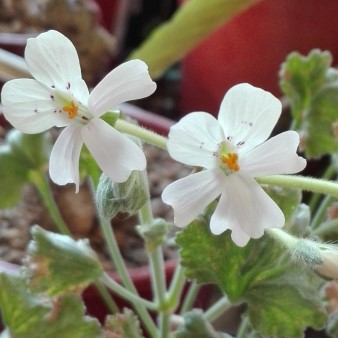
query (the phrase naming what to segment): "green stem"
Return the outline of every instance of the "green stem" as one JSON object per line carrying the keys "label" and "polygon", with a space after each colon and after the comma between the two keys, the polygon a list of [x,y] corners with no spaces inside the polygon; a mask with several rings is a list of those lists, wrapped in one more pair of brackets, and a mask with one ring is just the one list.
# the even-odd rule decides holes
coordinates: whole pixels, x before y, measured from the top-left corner
{"label": "green stem", "polygon": [[34,183],[38,190],[42,198],[42,200],[47,209],[59,232],[62,234],[72,236],[68,228],[61,215],[57,205],[52,194],[50,184],[48,179],[46,175],[38,171],[32,171],[30,174],[30,180]]}
{"label": "green stem", "polygon": [[163,149],[166,149],[167,142],[167,138],[157,134],[154,132],[146,129],[137,125],[131,123],[120,119],[115,122],[114,128],[121,132],[134,136],[148,143],[156,146]]}
{"label": "green stem", "polygon": [[265,229],[265,230],[270,236],[276,240],[282,245],[288,249],[292,249],[297,243],[299,240],[286,232],[278,228],[267,228],[269,229]]}
{"label": "green stem", "polygon": [[338,219],[333,219],[333,220],[322,223],[321,225],[312,231],[313,236],[314,235],[321,236],[327,235],[333,232],[336,232],[337,234],[338,228]]}
{"label": "green stem", "polygon": [[162,313],[161,313],[159,318],[160,336],[162,338],[169,338],[170,326],[170,313],[166,312]]}
{"label": "green stem", "polygon": [[201,286],[196,283],[197,282],[192,282],[192,283],[189,288],[187,294],[184,299],[180,312],[180,315],[184,315],[187,312],[192,308],[196,298]]}
{"label": "green stem", "polygon": [[[125,288],[132,293],[139,295],[132,281],[127,269],[120,251],[113,231],[109,222],[100,218],[100,224],[108,249],[109,253],[115,265],[117,271]],[[158,337],[157,333],[157,329],[152,319],[143,304],[137,302],[133,303],[136,310],[141,318],[151,337],[156,338]]]}
{"label": "green stem", "polygon": [[225,295],[220,299],[207,310],[204,315],[205,319],[211,322],[218,318],[221,315],[228,309],[232,306],[232,305],[227,296]]}
{"label": "green stem", "polygon": [[174,311],[176,311],[175,310],[179,304],[182,292],[185,285],[186,280],[183,267],[179,264],[178,264],[175,270],[174,276],[173,276],[171,281],[170,288],[167,294],[167,302],[170,308]]}
{"label": "green stem", "polygon": [[245,338],[247,337],[247,333],[250,327],[250,322],[248,316],[245,316],[240,325],[238,332],[236,336],[238,338]]}
{"label": "green stem", "polygon": [[121,297],[127,300],[131,303],[134,304],[136,303],[141,304],[145,307],[151,310],[156,310],[158,306],[154,303],[142,298],[138,295],[132,292],[131,292],[116,282],[111,278],[110,278],[108,274],[104,273],[100,279],[100,281],[110,289]]}
{"label": "green stem", "polygon": [[105,303],[109,309],[111,313],[118,313],[119,311],[119,309],[117,305],[112,298],[106,287],[99,281],[98,280],[95,284],[96,289],[97,289]]}
{"label": "green stem", "polygon": [[289,175],[276,175],[274,176],[269,176],[257,178],[257,182],[261,184],[270,184],[290,188],[296,188],[317,193],[321,193],[326,195],[330,195],[338,198],[338,184],[334,182],[330,181],[296,175],[291,176]]}
{"label": "green stem", "polygon": [[[159,323],[161,335],[161,338],[167,338],[169,335],[169,320],[167,311],[166,292],[166,285],[163,252],[161,245],[157,247],[154,251],[148,252],[152,282],[153,289],[155,298],[160,310],[159,317]],[[149,198],[146,203],[142,207],[139,211],[139,215],[141,224],[145,227],[150,226],[153,222],[153,218],[151,206]],[[147,180],[146,176],[144,179]]]}
{"label": "green stem", "polygon": [[331,204],[334,199],[332,196],[325,196],[325,197],[321,203],[314,216],[310,225],[311,229],[315,229],[318,228],[318,227],[323,220],[325,216],[328,206]]}

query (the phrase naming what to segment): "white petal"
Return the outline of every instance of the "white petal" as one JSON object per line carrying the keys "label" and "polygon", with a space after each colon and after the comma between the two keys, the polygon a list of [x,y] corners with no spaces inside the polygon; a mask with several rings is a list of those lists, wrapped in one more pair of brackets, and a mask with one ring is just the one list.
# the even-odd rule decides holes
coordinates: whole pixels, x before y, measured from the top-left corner
{"label": "white petal", "polygon": [[148,96],[154,92],[156,88],[156,83],[152,81],[149,75],[147,66],[142,60],[131,60],[120,65],[107,74],[104,78],[93,90],[90,95],[88,105],[90,111],[98,117],[100,116],[109,110],[114,109],[116,105],[127,101],[144,98]]}
{"label": "white petal", "polygon": [[299,144],[299,136],[297,132],[293,131],[287,131],[270,139],[249,152],[243,157],[239,159],[240,170],[249,173],[250,176],[257,177],[268,175],[281,174],[289,174],[296,173],[304,169],[306,165],[306,160],[303,158],[297,155],[296,151]]}
{"label": "white petal", "polygon": [[102,120],[98,118],[93,118],[87,125],[82,128],[82,135],[84,142],[91,153],[104,173],[108,176],[115,182],[123,182],[127,180],[133,170],[144,170],[146,166],[146,159],[141,149],[130,139],[126,136],[122,134]]}
{"label": "white petal", "polygon": [[51,97],[52,93],[49,89],[35,80],[31,79],[14,79],[4,84],[1,94],[1,99],[3,106],[3,112],[6,119],[16,128],[25,133],[37,133],[42,132],[54,126],[66,126],[68,123],[66,116],[58,112],[58,107],[52,99]]}
{"label": "white petal", "polygon": [[265,141],[270,135],[280,116],[282,107],[280,101],[270,93],[245,83],[234,86],[227,92],[222,101],[219,114],[218,119],[224,131],[225,136],[230,138],[233,145],[241,144],[241,149],[243,153],[251,149]]}
{"label": "white petal", "polygon": [[198,214],[221,193],[224,175],[218,168],[213,170],[206,170],[180,179],[168,185],[164,190],[162,194],[162,200],[173,207],[174,211],[174,221],[175,225],[182,227],[188,224],[196,218]]}
{"label": "white petal", "polygon": [[284,226],[285,220],[283,213],[274,201],[269,197],[255,180],[250,177],[238,174],[232,174],[227,177],[225,190],[222,194],[219,202],[214,213],[211,218],[210,224],[211,230],[214,234],[219,234],[229,229],[232,231],[232,240],[239,246],[244,246],[247,242],[248,238],[258,238],[262,236],[265,228],[275,227],[279,228]]}
{"label": "white petal", "polygon": [[88,96],[88,90],[86,85],[82,79],[80,65],[76,49],[70,40],[62,34],[53,30],[41,34],[37,37],[28,39],[25,51],[25,58],[30,72],[34,78],[49,87],[55,87],[60,90],[70,91],[81,101],[87,100]]}
{"label": "white petal", "polygon": [[222,140],[222,130],[217,120],[210,114],[203,112],[196,112],[188,114],[177,123],[170,128],[169,137],[167,147],[172,158],[188,165],[201,166],[209,169],[219,166],[219,161],[216,155],[218,151],[218,145]]}
{"label": "white petal", "polygon": [[82,126],[78,125],[71,125],[64,129],[58,138],[53,148],[50,159],[49,168],[50,177],[56,184],[63,185],[70,183],[75,183],[77,193],[79,189],[79,159],[81,150],[83,143],[81,133]]}

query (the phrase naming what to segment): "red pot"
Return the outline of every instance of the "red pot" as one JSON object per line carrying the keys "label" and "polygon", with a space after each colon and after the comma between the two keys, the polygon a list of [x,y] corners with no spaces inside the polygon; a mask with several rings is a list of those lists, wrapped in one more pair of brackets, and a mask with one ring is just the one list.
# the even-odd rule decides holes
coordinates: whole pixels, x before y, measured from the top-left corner
{"label": "red pot", "polygon": [[252,7],[225,24],[190,53],[182,62],[182,76],[181,107],[183,114],[193,111],[207,111],[217,116],[220,103],[226,91],[235,84],[242,82],[247,82],[272,92],[277,96],[281,94],[278,84],[278,74],[280,65],[291,51],[297,51],[306,55],[313,47],[331,51],[336,61],[338,57],[338,27],[337,22],[338,2],[330,0],[265,0]]}

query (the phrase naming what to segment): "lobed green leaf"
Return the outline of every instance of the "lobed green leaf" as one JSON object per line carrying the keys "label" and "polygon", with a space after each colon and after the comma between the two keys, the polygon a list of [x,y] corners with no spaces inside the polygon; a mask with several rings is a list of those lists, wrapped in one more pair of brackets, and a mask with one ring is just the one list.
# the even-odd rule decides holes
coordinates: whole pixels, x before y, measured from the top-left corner
{"label": "lobed green leaf", "polygon": [[38,226],[34,226],[31,231],[33,238],[28,247],[28,256],[25,262],[25,274],[29,282],[31,289],[36,292],[43,292],[53,296],[59,295],[69,291],[80,291],[101,276],[103,269],[95,253],[89,246],[87,240],[74,240],[68,236],[62,235],[47,231]]}

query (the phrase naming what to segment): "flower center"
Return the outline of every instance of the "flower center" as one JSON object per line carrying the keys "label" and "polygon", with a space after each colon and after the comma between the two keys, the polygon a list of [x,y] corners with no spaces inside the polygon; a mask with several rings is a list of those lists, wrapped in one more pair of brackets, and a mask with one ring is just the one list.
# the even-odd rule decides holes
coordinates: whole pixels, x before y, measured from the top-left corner
{"label": "flower center", "polygon": [[220,161],[220,167],[224,172],[227,175],[229,175],[240,170],[240,168],[238,164],[238,157],[237,153],[231,151],[227,145],[226,143],[222,143],[220,147],[220,151],[219,155]]}
{"label": "flower center", "polygon": [[89,112],[88,107],[68,93],[55,89],[53,93],[50,95],[51,99],[55,102],[56,108],[54,112],[56,113],[58,112],[67,115],[68,119],[72,121],[71,123],[87,124],[94,116]]}
{"label": "flower center", "polygon": [[227,166],[227,168],[231,171],[239,171],[238,159],[238,155],[235,153],[229,153],[227,154],[222,154],[220,158],[223,165]]}
{"label": "flower center", "polygon": [[74,119],[77,116],[79,107],[75,104],[74,105],[74,101],[71,101],[69,105],[65,105],[62,109],[66,112],[67,112],[70,119]]}

